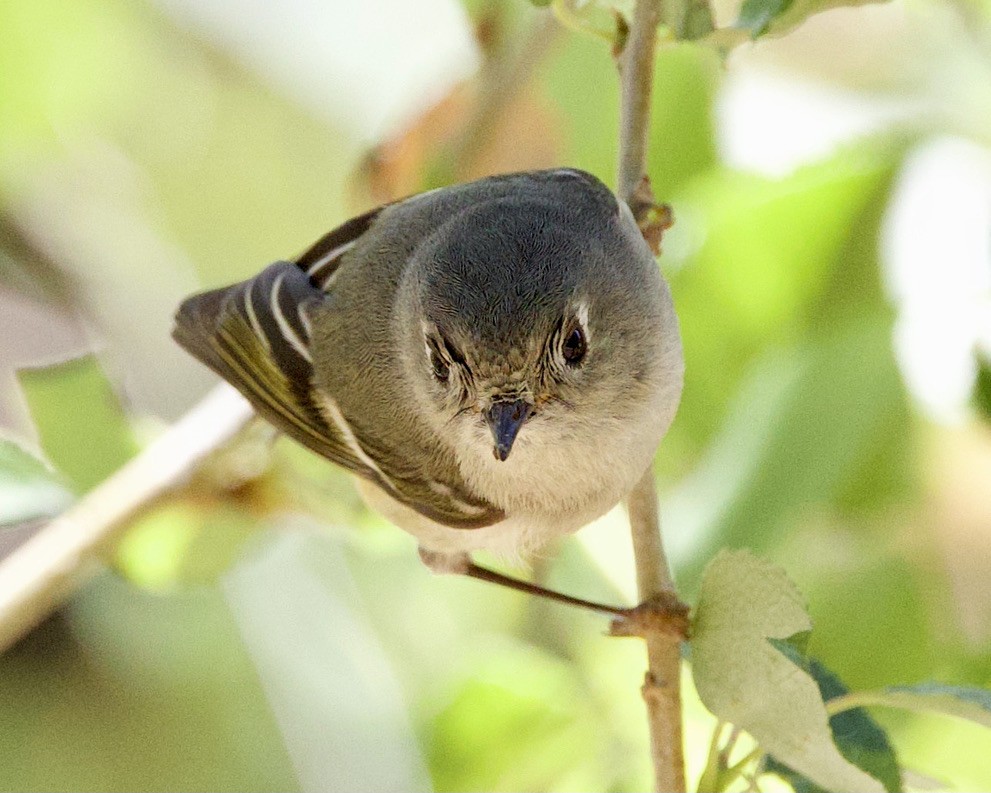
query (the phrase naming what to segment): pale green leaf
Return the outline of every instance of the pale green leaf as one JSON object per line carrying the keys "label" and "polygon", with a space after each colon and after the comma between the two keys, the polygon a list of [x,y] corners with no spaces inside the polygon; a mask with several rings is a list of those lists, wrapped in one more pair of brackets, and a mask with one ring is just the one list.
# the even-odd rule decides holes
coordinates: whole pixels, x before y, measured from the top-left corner
{"label": "pale green leaf", "polygon": [[723,551],[712,560],[704,573],[692,629],[692,666],[696,686],[702,702],[719,718],[739,726],[753,736],[761,748],[825,789],[851,791],[884,791],[881,783],[846,760],[834,744],[825,707],[816,682],[775,648],[767,639],[784,639],[812,628],[799,592],[782,570],[743,551]]}
{"label": "pale green leaf", "polygon": [[97,359],[92,354],[47,367],[17,371],[19,382],[37,429],[46,455],[79,492],[84,492],[106,478],[135,454],[138,448],[128,420]]}
{"label": "pale green leaf", "polygon": [[11,525],[38,518],[50,516],[58,512],[71,501],[71,495],[58,475],[16,443],[8,439],[0,438],[0,526]]}
{"label": "pale green leaf", "polygon": [[877,691],[854,692],[830,702],[830,712],[840,712],[848,707],[880,706],[946,715],[968,720],[991,729],[991,691],[980,688],[945,684],[937,682],[926,682],[914,685],[892,687]]}

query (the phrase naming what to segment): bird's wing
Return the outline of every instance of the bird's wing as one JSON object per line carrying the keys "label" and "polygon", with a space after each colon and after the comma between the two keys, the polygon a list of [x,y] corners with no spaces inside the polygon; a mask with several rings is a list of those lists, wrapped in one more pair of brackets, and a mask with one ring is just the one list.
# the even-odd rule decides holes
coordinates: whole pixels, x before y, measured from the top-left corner
{"label": "bird's wing", "polygon": [[327,292],[343,257],[361,238],[381,212],[391,204],[385,204],[347,221],[325,235],[296,259],[296,263],[306,274],[314,286],[323,291]]}
{"label": "bird's wing", "polygon": [[295,263],[277,261],[251,280],[191,297],[180,306],[173,335],[178,343],[242,392],[260,414],[285,433],[317,453],[374,482],[388,494],[432,520],[450,527],[470,529],[490,525],[506,517],[498,508],[468,492],[463,483],[435,481],[407,461],[390,459],[390,450],[379,448],[345,417],[330,396],[318,394],[312,389],[313,369],[308,311],[322,300],[345,250],[366,230],[374,218],[374,212],[352,220],[324,237]]}

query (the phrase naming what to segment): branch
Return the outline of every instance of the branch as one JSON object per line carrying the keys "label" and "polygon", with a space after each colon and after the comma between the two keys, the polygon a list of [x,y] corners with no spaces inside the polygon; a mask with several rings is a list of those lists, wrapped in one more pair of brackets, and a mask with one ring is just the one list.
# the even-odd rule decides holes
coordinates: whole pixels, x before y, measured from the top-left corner
{"label": "branch", "polygon": [[114,474],[84,496],[70,508],[42,528],[0,562],[0,652],[9,647],[42,621],[69,596],[74,589],[94,571],[100,555],[130,519],[160,496],[184,482],[208,455],[233,437],[254,414],[247,402],[230,386],[223,384],[217,387],[151,444]]}
{"label": "branch", "polygon": [[[647,709],[651,756],[655,773],[655,790],[664,792],[681,793],[685,791],[680,685],[680,644],[685,634],[671,629],[671,624],[686,625],[687,608],[677,599],[661,539],[656,490],[652,468],[648,469],[628,498],[629,517],[636,568],[639,599],[645,604],[656,604],[660,618],[645,622],[636,632],[644,638],[647,649],[648,670],[641,690]],[[614,635],[622,635],[622,624],[613,628]]]}
{"label": "branch", "polygon": [[661,0],[637,0],[624,47],[619,59],[621,84],[620,93],[619,165],[617,179],[617,194],[632,207],[640,184],[645,175],[655,54],[656,30],[661,18]]}
{"label": "branch", "polygon": [[[637,0],[624,49],[619,58],[621,77],[621,102],[619,148],[618,194],[630,207],[638,221],[644,220],[644,210],[653,207],[653,199],[645,174],[657,25],[661,21],[662,0]],[[643,631],[647,647],[648,667],[642,692],[646,704],[656,790],[682,792],[685,787],[681,722],[680,679],[680,639],[659,627]],[[656,489],[652,469],[648,469],[628,498],[629,513],[639,595],[642,602],[678,603],[661,538]]]}

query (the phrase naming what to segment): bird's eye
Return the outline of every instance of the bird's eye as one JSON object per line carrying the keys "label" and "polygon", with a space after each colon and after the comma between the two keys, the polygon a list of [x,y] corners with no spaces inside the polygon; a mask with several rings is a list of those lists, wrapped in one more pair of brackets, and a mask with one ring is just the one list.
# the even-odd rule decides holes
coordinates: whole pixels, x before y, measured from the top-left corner
{"label": "bird's eye", "polygon": [[431,348],[430,353],[430,359],[433,376],[440,382],[445,383],[449,380],[450,372],[449,364],[445,361],[437,350]]}
{"label": "bird's eye", "polygon": [[427,335],[426,344],[432,375],[440,383],[447,384],[451,378],[453,368],[457,368],[460,381],[468,374],[468,368],[466,360],[443,334],[436,331]]}
{"label": "bird's eye", "polygon": [[576,367],[580,365],[586,353],[586,341],[584,332],[580,326],[575,326],[567,335],[564,340],[562,346],[562,354],[564,359],[569,366]]}

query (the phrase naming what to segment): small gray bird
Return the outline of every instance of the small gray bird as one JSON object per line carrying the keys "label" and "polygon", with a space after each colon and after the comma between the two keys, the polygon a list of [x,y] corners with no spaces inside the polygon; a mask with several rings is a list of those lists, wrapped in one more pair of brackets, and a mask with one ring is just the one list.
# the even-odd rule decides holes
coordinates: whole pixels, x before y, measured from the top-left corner
{"label": "small gray bird", "polygon": [[464,572],[471,552],[481,548],[512,556],[574,531],[605,513],[627,495],[645,472],[676,411],[682,387],[683,361],[677,322],[669,291],[628,207],[592,175],[570,168],[500,176],[420,194],[370,211],[330,232],[294,262],[276,262],[251,280],[188,298],[178,311],[174,336],[183,347],[240,390],[264,418],[299,442],[355,473],[365,501],[418,540],[424,561],[435,570]]}

